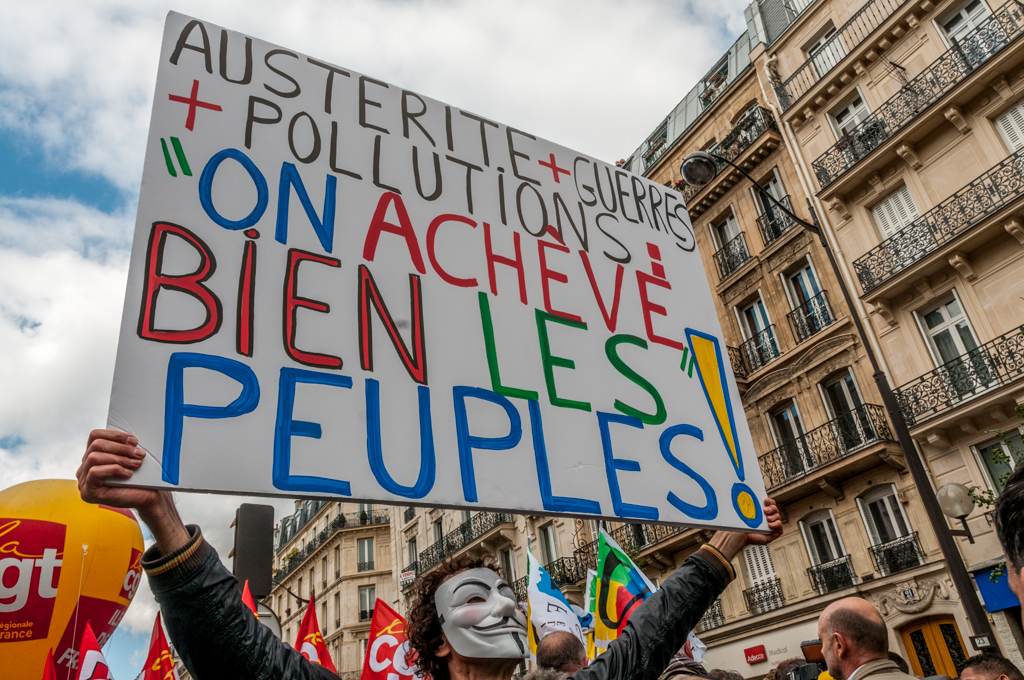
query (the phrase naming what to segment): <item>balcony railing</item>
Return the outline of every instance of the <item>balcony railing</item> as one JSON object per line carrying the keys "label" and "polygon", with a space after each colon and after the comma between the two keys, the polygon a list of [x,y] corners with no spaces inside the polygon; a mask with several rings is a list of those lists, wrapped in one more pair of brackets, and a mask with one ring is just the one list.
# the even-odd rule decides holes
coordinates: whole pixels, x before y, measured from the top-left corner
{"label": "balcony railing", "polygon": [[729,346],[727,348],[731,365],[735,375],[738,377],[744,377],[748,374],[749,370],[745,363],[743,352],[739,348]]}
{"label": "balcony railing", "polygon": [[798,343],[804,341],[833,323],[835,319],[829,304],[826,291],[822,291],[805,301],[787,315],[791,328]]}
{"label": "balcony railing", "polygon": [[[363,513],[349,513],[335,517],[324,529],[319,532],[294,556],[273,576],[272,584],[276,586],[302,565],[307,558],[312,555],[336,533],[343,529],[358,526],[385,524],[390,523],[390,512],[377,510],[367,513],[364,519]],[[340,572],[336,572],[336,577],[340,577]]]}
{"label": "balcony railing", "polygon": [[775,578],[764,582],[742,591],[748,611],[754,614],[759,614],[781,608],[785,605],[785,600],[779,578]]}
{"label": "balcony railing", "polygon": [[410,522],[415,516],[415,507],[407,507],[404,512],[404,522]]}
{"label": "balcony railing", "polygon": [[[797,222],[792,217],[774,205],[769,205],[765,212],[758,217],[757,221],[765,246],[779,238]],[[792,211],[791,197],[787,195],[778,201],[789,210]]]}
{"label": "balcony railing", "polygon": [[893,436],[884,414],[884,407],[872,404],[864,404],[850,411],[843,412],[835,419],[798,437],[759,457],[758,461],[765,480],[766,488],[770,491],[803,477],[870,445],[886,441],[893,441]]}
{"label": "balcony railing", "polygon": [[524,576],[509,584],[516,596],[517,602],[527,602],[528,596],[528,577]]}
{"label": "balcony railing", "polygon": [[697,625],[699,631],[702,632],[724,625],[725,620],[720,599],[716,599],[705,612]]}
{"label": "balcony railing", "polygon": [[370,571],[374,570],[374,561],[357,562],[357,571],[359,572]]}
{"label": "balcony railing", "polygon": [[718,268],[721,278],[724,279],[742,266],[750,257],[743,232],[740,232],[737,236],[728,241],[723,247],[714,254],[714,259]]}
{"label": "balcony railing", "polygon": [[811,164],[821,187],[825,188],[934,103],[954,88],[978,68],[1024,33],[1024,6],[1017,0],[1011,0],[980,24],[885,102],[874,112]]}
{"label": "balcony railing", "polygon": [[740,348],[747,364],[753,372],[757,370],[778,358],[781,354],[774,330],[774,323],[742,344]]}
{"label": "balcony railing", "polygon": [[807,571],[813,588],[823,595],[855,585],[855,577],[849,554],[837,559],[818,565],[810,567]]}
{"label": "balcony railing", "polygon": [[1024,374],[1024,326],[1020,326],[929,372],[901,386],[894,392],[908,425],[914,426],[951,409],[973,397],[1009,383]]}
{"label": "balcony railing", "polygon": [[553,586],[558,587],[576,583],[585,579],[587,575],[587,568],[575,557],[562,557],[544,566],[551,578]]}
{"label": "balcony railing", "polygon": [[917,531],[912,534],[878,545],[871,546],[871,553],[873,561],[880,574],[884,576],[910,569],[924,563],[924,554],[919,542]]}
{"label": "balcony railing", "polygon": [[371,621],[373,614],[373,610],[372,608],[369,610],[360,610],[359,615],[359,622]]}
{"label": "balcony railing", "polygon": [[463,548],[501,524],[514,521],[512,515],[504,513],[479,512],[469,520],[463,523],[427,548],[419,554],[418,566],[421,573],[428,570],[447,556]]}
{"label": "balcony railing", "polygon": [[[761,107],[757,107],[744,117],[719,143],[713,154],[729,161],[733,161],[752,145],[768,130],[778,131],[777,125],[770,111]],[[683,192],[684,200],[687,204],[704,187],[696,187],[689,185],[684,185]],[[717,169],[719,173],[727,167],[727,163],[716,159]]]}
{"label": "balcony railing", "polygon": [[839,63],[908,0],[870,0],[833,34],[831,38],[824,43],[799,66],[788,79],[774,86],[783,111],[788,110],[796,101]]}
{"label": "balcony railing", "polygon": [[[687,527],[675,527],[655,525],[631,524],[626,524],[608,533],[626,552],[635,552],[677,533],[685,531]],[[596,539],[583,545],[575,551],[575,557],[582,572],[581,578],[585,577],[587,569],[596,569],[598,545],[598,540]]]}
{"label": "balcony railing", "polygon": [[855,261],[854,267],[864,292],[869,292],[973,227],[989,216],[1024,194],[1024,149],[1011,155]]}

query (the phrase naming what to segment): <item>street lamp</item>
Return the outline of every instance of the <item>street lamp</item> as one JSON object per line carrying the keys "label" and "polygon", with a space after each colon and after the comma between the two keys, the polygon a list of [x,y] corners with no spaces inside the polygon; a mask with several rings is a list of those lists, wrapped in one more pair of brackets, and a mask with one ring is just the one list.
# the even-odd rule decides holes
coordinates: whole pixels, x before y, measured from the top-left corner
{"label": "street lamp", "polygon": [[959,483],[948,483],[939,488],[936,494],[940,508],[947,517],[958,520],[963,525],[963,530],[951,530],[950,533],[956,536],[965,536],[972,545],[975,541],[965,519],[975,508],[975,503],[968,488],[964,485]]}
{"label": "street lamp", "polygon": [[931,484],[887,377],[880,367],[833,253],[821,228],[814,207],[808,197],[807,204],[813,223],[801,219],[779,201],[740,166],[721,156],[697,150],[681,160],[680,171],[683,181],[699,189],[711,181],[718,173],[719,162],[727,164],[751,181],[772,204],[810,232],[817,235],[821,247],[825,252],[840,288],[873,371],[873,378],[888,413],[913,481],[918,488],[931,526],[936,536],[943,556],[972,628],[977,636],[993,636],[988,620],[944,516],[937,497],[931,491]]}

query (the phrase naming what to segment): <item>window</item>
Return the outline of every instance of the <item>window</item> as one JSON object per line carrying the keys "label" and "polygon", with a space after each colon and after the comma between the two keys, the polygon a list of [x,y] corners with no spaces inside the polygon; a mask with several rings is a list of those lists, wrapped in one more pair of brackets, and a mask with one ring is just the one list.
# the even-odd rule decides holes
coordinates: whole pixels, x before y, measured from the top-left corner
{"label": "window", "polygon": [[374,540],[371,536],[370,538],[362,538],[357,540],[358,563],[357,570],[360,571],[374,570]]}
{"label": "window", "polygon": [[822,77],[838,64],[848,54],[841,36],[836,37],[836,27],[830,22],[818,35],[816,39],[805,48],[805,52],[812,62],[819,78]]}
{"label": "window", "polygon": [[728,75],[728,59],[723,59],[712,69],[702,82],[702,90],[699,97],[703,109],[715,101],[718,97],[727,87]]}
{"label": "window", "polygon": [[799,523],[802,534],[813,566],[809,572],[813,583],[821,595],[854,585],[854,576],[850,562],[839,533],[831,510],[822,510],[811,514]]}
{"label": "window", "polygon": [[[374,585],[360,586],[358,590],[360,613],[359,621],[367,621],[371,620],[376,598]],[[362,652],[365,657],[365,641],[363,641],[363,648]]]}
{"label": "window", "polygon": [[721,277],[725,278],[735,271],[750,258],[749,253],[738,223],[730,208],[718,221],[711,223],[710,227],[716,250],[714,257]]}
{"label": "window", "polygon": [[322,630],[327,630],[328,622],[328,612],[327,603],[326,601],[321,604],[321,612],[320,619],[319,623]]}
{"label": "window", "polygon": [[1001,494],[1005,486],[1006,479],[1024,456],[1024,441],[1019,431],[981,444],[973,448],[988,477],[989,485],[996,495]]}
{"label": "window", "polygon": [[296,588],[299,598],[303,597],[303,579],[300,577],[297,582],[297,586]]}
{"label": "window", "polygon": [[1024,147],[1024,100],[1021,100],[996,119],[996,127],[1003,138],[1010,152],[1014,152],[1018,151]]}
{"label": "window", "polygon": [[758,297],[748,304],[735,308],[741,332],[746,341],[742,344],[742,350],[748,363],[752,370],[756,370],[778,357],[780,353],[766,308],[758,291]]}
{"label": "window", "polygon": [[323,588],[327,588],[328,570],[328,565],[327,556],[325,555],[321,561],[321,568],[322,584]]}
{"label": "window", "polygon": [[981,391],[994,381],[995,375],[986,354],[978,350],[978,342],[954,289],[939,304],[923,310],[917,316],[936,364],[940,369],[939,374],[947,390],[948,396],[955,401],[971,396]]}
{"label": "window", "polygon": [[558,559],[557,542],[556,530],[553,523],[549,523],[539,528],[539,535],[541,546],[541,551],[543,562],[546,565],[551,563]]}
{"label": "window", "polygon": [[340,578],[340,569],[341,565],[340,550],[340,546],[335,546],[333,553],[335,573],[335,579]]}
{"label": "window", "polygon": [[357,515],[360,521],[360,523],[364,524],[372,518],[373,510],[372,504],[366,504],[360,503],[358,506],[358,513]]}
{"label": "window", "polygon": [[770,174],[755,187],[750,189],[759,213],[758,222],[766,246],[778,238],[790,227],[794,224],[793,220],[774,203],[771,199],[778,201],[791,210],[792,206],[787,195],[777,168],[773,168]]}
{"label": "window", "polygon": [[777,445],[776,454],[780,465],[787,481],[799,476],[815,467],[813,454],[804,438],[804,428],[794,400],[789,400],[774,409],[769,413],[769,424]]}
{"label": "window", "polygon": [[885,484],[856,499],[872,544],[871,551],[877,566],[883,576],[917,566],[923,562],[923,557],[915,535],[911,532],[908,521],[896,494],[895,485]]}
{"label": "window", "polygon": [[919,217],[918,211],[906,185],[890,193],[872,208],[873,216],[883,239],[887,239],[899,232]]}
{"label": "window", "polygon": [[826,297],[819,285],[816,275],[809,258],[800,266],[782,277],[792,310],[789,316],[797,342],[802,342],[831,324],[833,319]]}
{"label": "window", "polygon": [[314,569],[311,565],[309,572],[309,590],[311,597],[315,590]]}
{"label": "window", "polygon": [[821,385],[822,396],[833,425],[833,431],[839,436],[839,441],[844,451],[848,452],[876,439],[874,426],[864,406],[851,370],[846,368],[825,380]]}
{"label": "window", "polygon": [[414,536],[407,540],[407,545],[408,563],[412,564],[418,561],[418,555],[417,538]]}
{"label": "window", "polygon": [[[947,38],[949,43],[962,43],[969,34],[976,29],[981,22],[991,15],[990,10],[982,0],[970,0],[955,11],[947,15],[939,22]],[[969,45],[973,38],[968,38]]]}
{"label": "window", "polygon": [[748,608],[753,613],[762,613],[779,608],[784,605],[784,601],[779,580],[776,575],[769,547],[762,545],[753,545],[745,547],[743,551],[750,587],[744,593]]}
{"label": "window", "polygon": [[508,548],[500,551],[499,556],[500,565],[505,578],[510,584],[516,580],[515,561],[513,550],[514,549]]}
{"label": "window", "polygon": [[461,513],[462,523],[464,524],[470,522],[472,518],[472,512],[469,510],[462,510]]}
{"label": "window", "polygon": [[443,522],[442,518],[439,518],[432,523],[433,531],[433,538],[435,542],[440,542],[443,538]]}
{"label": "window", "polygon": [[359,640],[360,660],[360,664],[362,664],[366,657],[366,652],[368,641],[366,638],[362,638]]}
{"label": "window", "polygon": [[[334,595],[333,599],[335,618],[335,622],[334,629],[336,630],[340,628],[341,620],[341,612],[340,593],[336,592]],[[324,626],[325,631],[327,625],[325,621]]]}
{"label": "window", "polygon": [[861,95],[858,92],[849,102],[837,110],[833,112],[832,119],[834,122],[837,139],[840,139],[852,133],[869,115],[869,111]]}

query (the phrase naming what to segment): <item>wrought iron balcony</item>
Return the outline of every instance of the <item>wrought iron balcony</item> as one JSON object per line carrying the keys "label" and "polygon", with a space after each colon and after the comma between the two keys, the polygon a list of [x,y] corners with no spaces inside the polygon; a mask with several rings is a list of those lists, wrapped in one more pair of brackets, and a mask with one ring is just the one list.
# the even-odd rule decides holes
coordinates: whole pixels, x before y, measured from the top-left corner
{"label": "wrought iron balcony", "polygon": [[[772,205],[756,219],[765,245],[766,246],[782,236],[789,229],[797,223],[793,218],[778,208]],[[787,195],[778,201],[788,209],[792,211],[791,197]]]}
{"label": "wrought iron balcony", "polygon": [[714,255],[714,259],[718,268],[721,278],[724,279],[742,266],[750,257],[743,232],[741,232],[728,242],[719,250]]}
{"label": "wrought iron balcony", "polygon": [[891,97],[867,118],[812,163],[821,188],[826,187],[919,115],[923,111],[953,89],[979,67],[1024,33],[1024,6],[1017,0],[1011,0],[986,19]]}
{"label": "wrought iron balcony", "polygon": [[374,561],[370,561],[362,562],[357,563],[357,571],[360,572],[366,571],[370,571],[374,570]]}
{"label": "wrought iron balcony", "polygon": [[[386,524],[390,522],[390,512],[379,510],[366,513],[365,519],[362,513],[354,513],[340,514],[332,520],[329,524],[306,543],[305,547],[295,555],[273,576],[272,585],[276,586],[302,565],[307,558],[312,555],[331,538],[334,534],[343,529],[359,526]],[[340,572],[335,573],[340,577]]]}
{"label": "wrought iron balcony", "polygon": [[371,621],[373,614],[373,607],[369,610],[360,610],[359,615],[359,622]]}
{"label": "wrought iron balcony", "polygon": [[903,537],[878,545],[871,546],[870,550],[874,564],[881,575],[885,576],[916,567],[924,563],[924,554],[918,539],[918,533],[914,532],[910,535]]}
{"label": "wrought iron balcony", "polygon": [[1024,374],[1024,326],[1020,326],[929,372],[901,386],[894,391],[901,410],[909,426],[914,426],[945,412],[978,395],[1010,383]]}
{"label": "wrought iron balcony", "polygon": [[420,553],[418,563],[421,573],[427,571],[447,556],[452,554],[473,542],[501,524],[513,521],[513,515],[504,513],[479,512],[469,520],[463,523]]}
{"label": "wrought iron balcony", "polygon": [[753,371],[757,370],[778,358],[781,354],[774,330],[774,323],[742,344],[740,348],[744,356],[746,364]]}
{"label": "wrought iron balcony", "polygon": [[404,512],[404,520],[406,523],[412,521],[415,516],[415,507],[407,507]]}
{"label": "wrought iron balcony", "polygon": [[802,303],[787,315],[791,328],[798,343],[804,341],[833,323],[835,319],[829,304],[826,291],[821,292]]}
{"label": "wrought iron balcony", "polygon": [[[758,106],[745,116],[718,144],[713,153],[732,162],[757,141],[768,130],[778,131],[777,125],[770,111]],[[705,187],[696,187],[689,185],[684,185],[683,192],[684,200],[687,204]],[[718,174],[728,166],[723,160],[716,160]]]}
{"label": "wrought iron balcony", "polygon": [[524,576],[509,584],[516,596],[517,602],[526,602],[528,598],[528,577]]}
{"label": "wrought iron balcony", "polygon": [[796,101],[839,63],[908,0],[870,0],[845,23],[783,82],[775,82],[774,87],[783,111],[788,110]]}
{"label": "wrought iron balcony", "polygon": [[559,588],[563,586],[576,583],[585,579],[587,575],[587,568],[575,557],[562,557],[544,566],[544,568],[550,576],[554,586]]}
{"label": "wrought iron balcony", "polygon": [[813,588],[823,595],[855,585],[855,577],[849,554],[829,562],[810,567],[807,571]]}
{"label": "wrought iron balcony", "polygon": [[724,625],[725,620],[720,599],[716,599],[707,609],[697,625],[699,631],[702,632]]}
{"label": "wrought iron balcony", "polygon": [[[683,527],[673,527],[637,524],[626,524],[608,533],[626,552],[636,552],[669,536],[687,529]],[[581,578],[585,578],[587,569],[596,569],[598,545],[598,540],[596,539],[583,545],[575,551],[575,556],[582,574]]]}
{"label": "wrought iron balcony", "polygon": [[748,611],[754,614],[759,614],[781,608],[785,605],[785,600],[778,577],[770,580],[756,585],[743,591],[743,594]]}
{"label": "wrought iron balcony", "polygon": [[765,480],[766,488],[770,491],[801,478],[870,445],[894,440],[882,406],[871,404],[865,404],[855,409],[841,413],[837,418],[794,439],[759,457],[758,461]]}
{"label": "wrought iron balcony", "polygon": [[1024,151],[1020,149],[940,203],[910,224],[853,262],[858,279],[865,293],[870,292],[940,247],[953,240],[1008,204],[1024,195]]}
{"label": "wrought iron balcony", "polygon": [[744,377],[748,374],[749,370],[745,363],[744,353],[739,348],[729,346],[727,348],[732,368],[736,377]]}

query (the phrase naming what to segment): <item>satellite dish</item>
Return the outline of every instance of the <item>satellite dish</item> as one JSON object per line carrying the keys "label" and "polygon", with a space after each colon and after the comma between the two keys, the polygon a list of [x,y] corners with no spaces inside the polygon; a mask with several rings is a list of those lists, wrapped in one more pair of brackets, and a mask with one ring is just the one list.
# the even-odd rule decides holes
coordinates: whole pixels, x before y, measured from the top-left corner
{"label": "satellite dish", "polygon": [[277,638],[281,639],[282,635],[282,630],[280,621],[276,615],[270,607],[262,603],[257,603],[257,615],[260,622],[272,631]]}

